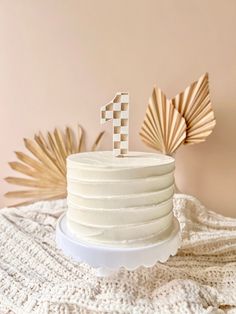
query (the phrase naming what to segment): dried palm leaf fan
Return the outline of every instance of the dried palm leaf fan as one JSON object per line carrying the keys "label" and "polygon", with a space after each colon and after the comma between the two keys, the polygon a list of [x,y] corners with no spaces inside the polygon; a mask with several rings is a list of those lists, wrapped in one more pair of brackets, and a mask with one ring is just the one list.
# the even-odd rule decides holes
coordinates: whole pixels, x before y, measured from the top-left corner
{"label": "dried palm leaf fan", "polygon": [[213,110],[212,109],[209,92],[209,83],[208,74],[206,73],[188,87],[182,92],[172,99],[172,102],[175,107],[185,119],[187,126],[187,135],[184,144],[193,144],[202,142],[206,140],[206,137],[210,135],[216,123]]}
{"label": "dried palm leaf fan", "polygon": [[206,73],[197,81],[193,83],[184,91],[171,100],[166,99],[166,97],[159,88],[154,88],[152,96],[149,100],[149,102],[145,117],[140,132],[141,139],[149,146],[164,153],[172,156],[181,144],[193,144],[205,141],[206,137],[210,135],[216,123],[211,105],[209,93],[209,89],[208,74]]}
{"label": "dried palm leaf fan", "polygon": [[[25,205],[37,201],[64,198],[66,195],[66,157],[71,154],[81,152],[82,145],[84,136],[82,128],[78,125],[78,131],[77,136],[70,127],[66,127],[64,134],[63,132],[56,128],[53,132],[48,132],[45,138],[41,132],[34,136],[34,140],[28,139],[24,139],[25,146],[35,158],[33,158],[22,152],[15,152],[16,155],[19,161],[9,162],[9,164],[12,169],[25,175],[25,178],[19,177],[8,177],[4,179],[9,183],[21,186],[29,187],[31,189],[16,191],[10,191],[4,195],[9,198],[25,199],[25,201],[10,206],[14,206]],[[98,136],[91,149],[95,151],[103,136],[104,132],[101,132]]]}
{"label": "dried palm leaf fan", "polygon": [[148,145],[155,149],[159,150],[165,154],[172,154],[182,143],[186,137],[186,125],[185,120],[178,111],[174,107],[170,100],[166,99],[166,97],[163,93],[159,88],[154,88],[152,96],[149,100],[148,108],[147,109],[145,119],[142,126],[141,130],[140,135],[143,141]]}

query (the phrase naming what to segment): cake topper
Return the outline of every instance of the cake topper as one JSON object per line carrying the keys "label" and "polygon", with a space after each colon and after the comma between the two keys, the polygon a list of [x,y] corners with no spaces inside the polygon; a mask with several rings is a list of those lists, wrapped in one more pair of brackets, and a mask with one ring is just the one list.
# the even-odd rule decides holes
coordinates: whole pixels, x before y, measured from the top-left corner
{"label": "cake topper", "polygon": [[206,73],[188,87],[174,98],[169,100],[159,88],[154,88],[152,95],[149,100],[148,107],[146,113],[145,118],[141,127],[140,135],[142,140],[149,146],[162,152],[162,153],[172,155],[181,144],[193,144],[205,141],[206,137],[210,135],[216,123],[210,100],[208,74]]}
{"label": "cake topper", "polygon": [[117,156],[122,156],[128,153],[128,138],[129,116],[129,94],[125,92],[117,93],[111,102],[101,107],[100,111],[101,115],[101,122],[102,124],[109,120],[113,120],[113,155],[119,157]]}

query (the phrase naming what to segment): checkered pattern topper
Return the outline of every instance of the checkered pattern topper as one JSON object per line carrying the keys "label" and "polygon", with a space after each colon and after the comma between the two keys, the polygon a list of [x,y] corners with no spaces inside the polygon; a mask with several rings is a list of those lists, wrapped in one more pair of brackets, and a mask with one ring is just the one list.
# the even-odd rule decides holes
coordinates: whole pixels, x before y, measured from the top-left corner
{"label": "checkered pattern topper", "polygon": [[113,156],[120,156],[124,155],[128,153],[128,135],[129,113],[129,93],[117,93],[113,100],[109,103],[101,108],[101,122],[102,124],[109,120],[113,120]]}

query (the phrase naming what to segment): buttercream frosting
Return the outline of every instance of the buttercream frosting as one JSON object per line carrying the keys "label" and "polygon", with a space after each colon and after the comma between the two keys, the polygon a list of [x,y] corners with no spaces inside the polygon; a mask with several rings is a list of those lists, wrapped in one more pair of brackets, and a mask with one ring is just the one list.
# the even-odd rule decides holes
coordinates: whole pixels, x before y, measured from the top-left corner
{"label": "buttercream frosting", "polygon": [[128,246],[135,243],[140,246],[143,243],[147,243],[148,239],[156,238],[171,226],[173,218],[172,209],[172,199],[174,192],[174,173],[175,163],[173,158],[168,156],[153,153],[131,152],[126,157],[114,157],[111,152],[89,152],[70,155],[67,159],[67,186],[68,194],[67,199],[68,203],[67,220],[68,228],[80,241],[91,242],[102,244]]}

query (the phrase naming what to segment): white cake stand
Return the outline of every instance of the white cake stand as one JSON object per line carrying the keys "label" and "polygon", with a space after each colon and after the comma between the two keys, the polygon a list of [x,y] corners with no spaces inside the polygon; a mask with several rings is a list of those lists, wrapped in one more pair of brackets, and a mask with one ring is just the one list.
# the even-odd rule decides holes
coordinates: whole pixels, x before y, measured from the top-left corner
{"label": "white cake stand", "polygon": [[64,253],[66,255],[71,257],[77,261],[86,263],[97,270],[97,276],[108,276],[117,271],[122,267],[124,267],[129,270],[133,270],[141,266],[150,267],[154,266],[158,262],[165,262],[171,255],[175,255],[181,244],[179,221],[174,217],[172,231],[169,237],[152,245],[128,248],[123,247],[117,248],[118,247],[98,246],[80,242],[68,231],[66,223],[66,215],[64,214],[58,220],[56,231],[56,241],[58,246]]}

